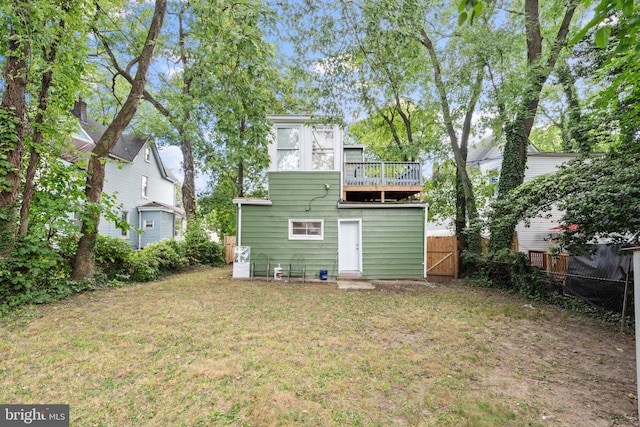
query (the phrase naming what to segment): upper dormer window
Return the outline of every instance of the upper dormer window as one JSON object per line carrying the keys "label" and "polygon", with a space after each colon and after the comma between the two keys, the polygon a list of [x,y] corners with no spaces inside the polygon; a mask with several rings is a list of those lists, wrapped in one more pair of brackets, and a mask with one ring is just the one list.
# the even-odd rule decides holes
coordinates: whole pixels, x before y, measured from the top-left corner
{"label": "upper dormer window", "polygon": [[335,141],[333,128],[327,127],[319,127],[321,128],[314,129],[312,133],[313,138],[312,155],[312,164],[314,170],[334,170],[334,151]]}
{"label": "upper dormer window", "polygon": [[151,151],[150,147],[146,146],[145,149],[144,156],[144,160],[148,163],[152,162],[151,161]]}
{"label": "upper dormer window", "polygon": [[296,170],[300,169],[300,131],[299,127],[278,127],[276,132],[277,152],[277,170]]}

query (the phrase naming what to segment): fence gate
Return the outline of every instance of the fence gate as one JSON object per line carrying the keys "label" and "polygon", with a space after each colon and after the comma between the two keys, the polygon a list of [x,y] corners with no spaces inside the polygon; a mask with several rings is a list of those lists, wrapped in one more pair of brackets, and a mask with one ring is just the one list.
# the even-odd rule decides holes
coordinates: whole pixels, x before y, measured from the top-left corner
{"label": "fence gate", "polygon": [[427,236],[427,249],[426,253],[427,265],[427,278],[435,276],[442,279],[451,278],[458,279],[458,251],[457,240],[455,236]]}
{"label": "fence gate", "polygon": [[236,236],[225,236],[224,238],[225,254],[225,261],[228,265],[234,261],[234,250],[236,242]]}

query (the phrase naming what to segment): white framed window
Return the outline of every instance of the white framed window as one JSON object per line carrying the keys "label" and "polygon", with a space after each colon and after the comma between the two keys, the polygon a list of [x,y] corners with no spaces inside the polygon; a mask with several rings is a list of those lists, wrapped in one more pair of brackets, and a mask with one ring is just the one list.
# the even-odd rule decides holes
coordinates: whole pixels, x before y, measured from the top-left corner
{"label": "white framed window", "polygon": [[313,170],[334,170],[334,152],[335,142],[334,131],[332,127],[320,127],[313,130],[312,134],[313,138],[312,157],[312,164]]}
{"label": "white framed window", "polygon": [[150,163],[151,161],[151,148],[147,146],[145,146],[144,158],[145,162]]}
{"label": "white framed window", "polygon": [[[122,211],[121,214],[121,218],[122,222],[128,225],[129,223],[129,212],[127,211]],[[129,233],[128,228],[126,229],[121,230],[121,236],[124,237],[128,237]]]}
{"label": "white framed window", "polygon": [[277,170],[299,170],[301,158],[300,153],[300,127],[277,127],[276,132],[277,162]]}
{"label": "white framed window", "polygon": [[175,218],[174,231],[174,237],[179,237],[182,235],[183,227],[183,218],[177,217]]}
{"label": "white framed window", "polygon": [[144,223],[144,229],[146,230],[150,230],[154,228],[154,220],[145,220]]}
{"label": "white framed window", "polygon": [[144,198],[148,198],[148,177],[143,175],[141,179],[141,196]]}
{"label": "white framed window", "polygon": [[324,240],[324,220],[320,219],[289,219],[289,240]]}

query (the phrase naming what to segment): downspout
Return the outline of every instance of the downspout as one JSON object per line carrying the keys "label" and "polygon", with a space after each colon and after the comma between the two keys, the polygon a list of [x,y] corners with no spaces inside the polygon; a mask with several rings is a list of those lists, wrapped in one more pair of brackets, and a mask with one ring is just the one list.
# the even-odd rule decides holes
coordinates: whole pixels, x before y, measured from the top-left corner
{"label": "downspout", "polygon": [[[634,296],[640,295],[640,248],[636,248],[633,252],[634,274]],[[636,356],[636,369],[637,395],[640,395],[640,363]],[[640,308],[640,298],[635,297],[634,300],[635,321],[637,325]],[[638,327],[636,327],[636,354],[640,354],[640,331]],[[639,401],[639,415],[640,413],[640,399]]]}
{"label": "downspout", "polygon": [[237,241],[236,246],[241,246],[241,238],[242,210],[242,204],[240,201],[238,204],[237,226]]}
{"label": "downspout", "polygon": [[137,249],[140,250],[141,248],[141,242],[142,224],[141,211],[139,206],[137,207],[138,217],[138,229],[137,233],[138,239]]}
{"label": "downspout", "polygon": [[427,246],[428,238],[427,234],[428,212],[428,205],[426,205],[424,211],[424,216],[425,214],[424,221],[423,235],[424,241],[423,259],[424,271],[424,276],[425,282],[427,279],[427,251],[428,247]]}

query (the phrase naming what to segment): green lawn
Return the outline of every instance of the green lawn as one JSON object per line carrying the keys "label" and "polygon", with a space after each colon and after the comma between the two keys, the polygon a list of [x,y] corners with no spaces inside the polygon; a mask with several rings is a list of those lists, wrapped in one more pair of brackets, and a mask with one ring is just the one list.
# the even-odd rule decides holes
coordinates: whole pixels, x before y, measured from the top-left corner
{"label": "green lawn", "polygon": [[[215,269],[176,275],[162,281],[86,293],[53,305],[25,309],[22,314],[0,320],[0,403],[69,403],[73,426],[346,425],[407,425],[496,426],[563,425],[562,414],[575,416],[567,406],[559,407],[542,398],[525,400],[511,382],[521,386],[533,376],[523,364],[523,353],[503,344],[518,331],[529,331],[534,324],[543,330],[560,321],[587,327],[609,334],[609,329],[554,308],[532,309],[522,307],[529,302],[494,291],[458,285],[382,285],[373,291],[341,291],[331,284],[274,283],[233,281],[229,269]],[[500,367],[511,375],[505,387],[490,387],[485,380]],[[559,425],[545,422],[547,412]],[[534,372],[552,363],[540,361]],[[552,336],[550,345],[561,345]]]}

